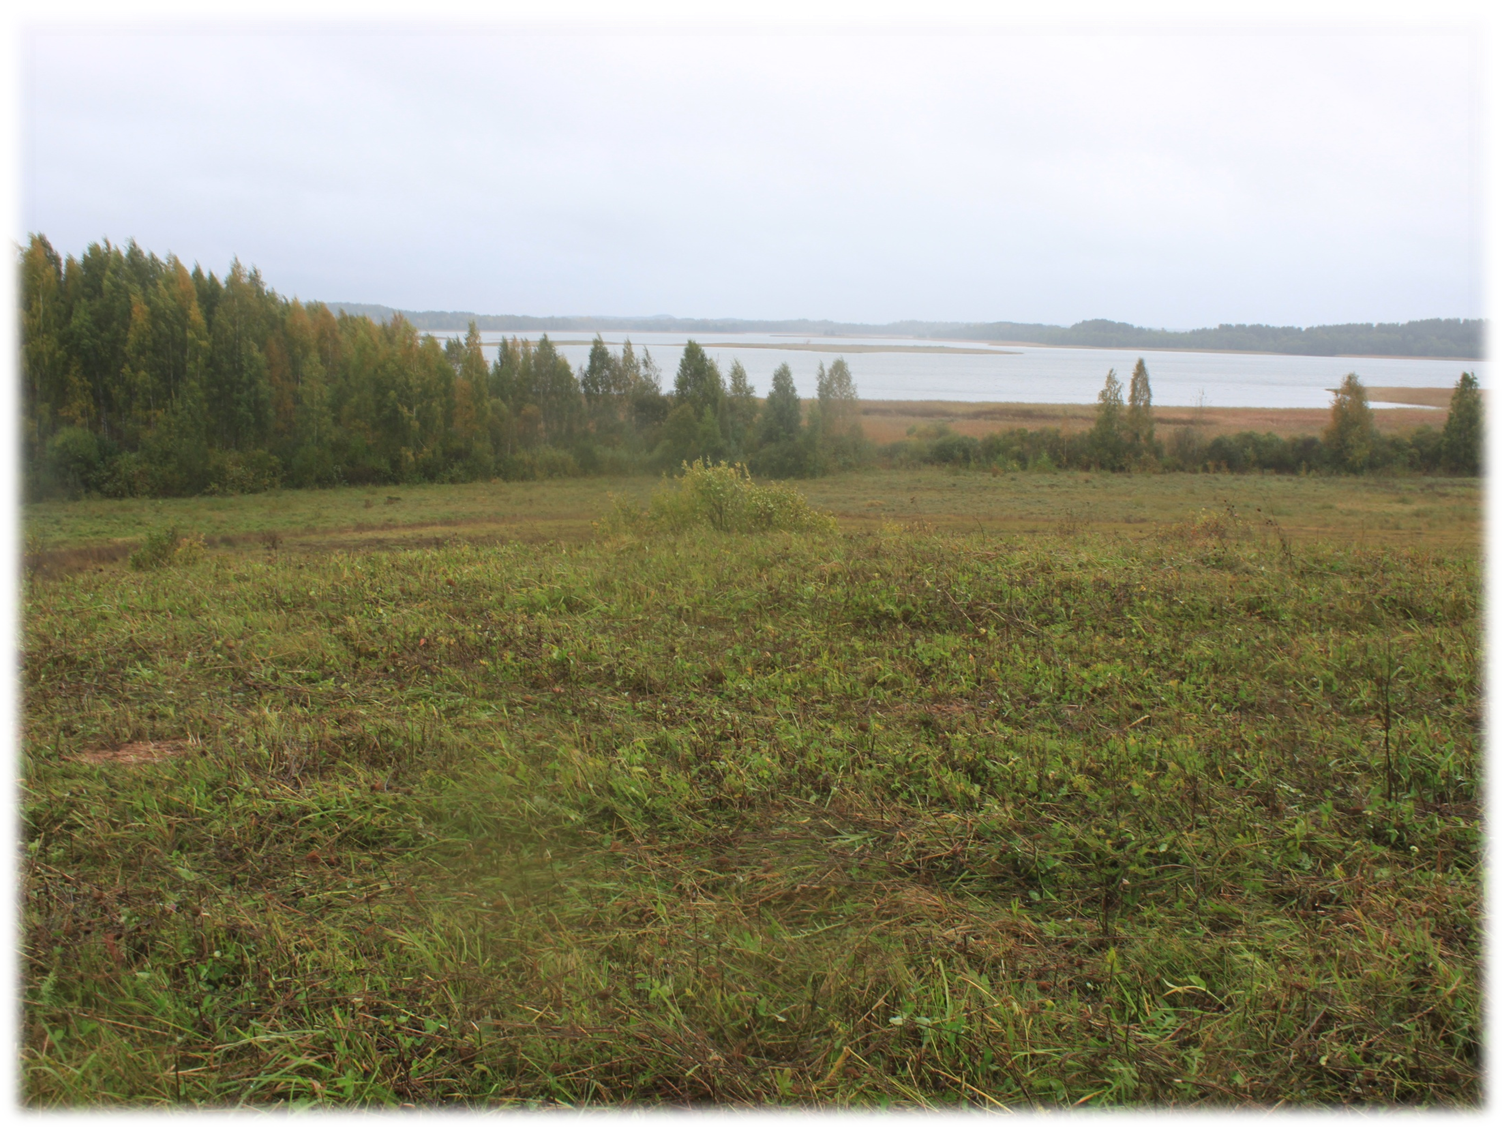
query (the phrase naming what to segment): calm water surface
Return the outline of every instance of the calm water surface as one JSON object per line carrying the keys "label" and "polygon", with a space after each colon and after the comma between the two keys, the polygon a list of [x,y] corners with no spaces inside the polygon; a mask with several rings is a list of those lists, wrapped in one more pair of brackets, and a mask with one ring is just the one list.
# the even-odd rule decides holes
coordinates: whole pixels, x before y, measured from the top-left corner
{"label": "calm water surface", "polygon": [[[1088,403],[1095,399],[1110,368],[1126,386],[1136,360],[1142,355],[1148,368],[1155,404],[1171,406],[1323,408],[1330,404],[1332,391],[1347,372],[1356,372],[1367,386],[1452,387],[1463,371],[1474,371],[1485,388],[1489,385],[1486,362],[1405,358],[1357,358],[1120,349],[1068,348],[895,338],[853,338],[740,333],[693,335],[724,373],[739,359],[760,396],[767,393],[775,367],[788,362],[801,395],[814,395],[817,366],[844,355],[863,399],[986,401],[1038,403]],[[670,390],[688,335],[680,333],[613,333],[601,334],[614,351],[629,337],[640,358],[646,349],[660,369],[663,387]],[[592,335],[572,331],[549,335],[577,372],[587,363]],[[498,341],[512,334],[482,332],[487,361],[495,359]]]}

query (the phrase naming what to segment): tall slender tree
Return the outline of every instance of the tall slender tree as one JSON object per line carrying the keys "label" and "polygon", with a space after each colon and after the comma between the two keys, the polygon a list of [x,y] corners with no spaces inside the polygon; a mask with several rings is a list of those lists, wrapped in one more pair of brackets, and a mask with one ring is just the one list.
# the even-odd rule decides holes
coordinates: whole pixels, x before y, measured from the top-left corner
{"label": "tall slender tree", "polygon": [[827,372],[822,363],[817,373],[816,426],[818,430],[818,457],[823,469],[846,469],[856,465],[861,454],[862,436],[859,402],[856,387],[844,357],[838,357]]}
{"label": "tall slender tree", "polygon": [[817,377],[817,394],[821,417],[821,427],[827,434],[846,436],[860,430],[860,409],[856,387],[844,357],[837,357],[827,373],[822,366]]}
{"label": "tall slender tree", "polygon": [[1130,379],[1126,418],[1126,435],[1129,459],[1138,466],[1158,460],[1154,432],[1154,424],[1149,376],[1144,359],[1140,357],[1136,363]]}
{"label": "tall slender tree", "polygon": [[1102,391],[1098,394],[1098,405],[1095,423],[1087,441],[1091,459],[1101,468],[1113,471],[1122,469],[1125,463],[1126,447],[1124,435],[1122,386],[1113,369],[1109,369]]}
{"label": "tall slender tree", "polygon": [[662,389],[660,369],[652,357],[649,349],[644,349],[630,396],[630,408],[633,425],[646,447],[651,448],[657,444],[659,431],[666,421],[670,407],[669,402]]}
{"label": "tall slender tree", "polygon": [[618,362],[598,333],[592,343],[587,363],[580,377],[580,383],[587,411],[593,422],[609,413],[613,406],[612,399],[616,391]]}
{"label": "tall slender tree", "polygon": [[1441,457],[1443,467],[1450,472],[1465,475],[1476,475],[1481,472],[1483,453],[1483,406],[1481,394],[1475,374],[1463,372],[1452,394],[1448,416],[1443,428],[1441,440]]}
{"label": "tall slender tree", "polygon": [[473,319],[468,325],[454,386],[455,405],[454,428],[464,458],[469,461],[475,473],[490,474],[492,459],[489,419],[488,367],[484,359],[480,335],[476,323]]}
{"label": "tall slender tree", "polygon": [[263,301],[264,289],[259,273],[247,270],[236,260],[226,276],[211,324],[210,382],[209,395],[211,413],[217,427],[219,442],[224,448],[242,450],[261,445],[268,434],[271,400],[264,346],[266,335]]}
{"label": "tall slender tree", "polygon": [[770,391],[762,410],[760,439],[764,446],[797,441],[800,435],[802,408],[790,367],[786,363],[778,365],[773,374]]}
{"label": "tall slender tree", "polygon": [[630,396],[642,378],[642,366],[636,355],[630,338],[625,338],[616,367],[617,375],[620,382],[619,391],[625,396]]}
{"label": "tall slender tree", "polygon": [[758,401],[745,369],[740,360],[734,360],[729,371],[727,399],[727,444],[732,458],[741,459],[746,456],[755,437],[754,430],[758,409]]}
{"label": "tall slender tree", "polygon": [[573,440],[580,425],[584,404],[579,384],[569,364],[546,335],[541,336],[534,351],[533,366],[533,401],[542,413],[544,442],[563,448]]}
{"label": "tall slender tree", "polygon": [[807,434],[802,425],[802,405],[788,364],[780,364],[773,374],[770,391],[764,403],[759,422],[760,446],[750,466],[757,473],[777,477],[796,477],[810,473],[811,453],[805,441]]}
{"label": "tall slender tree", "polygon": [[1330,421],[1322,436],[1328,457],[1336,469],[1356,473],[1366,470],[1373,455],[1376,433],[1365,389],[1356,373],[1348,373],[1332,398]]}
{"label": "tall slender tree", "polygon": [[718,419],[724,405],[725,385],[718,367],[698,343],[691,339],[686,344],[676,376],[674,392],[675,406],[687,403],[693,407],[697,418],[704,418],[707,412]]}

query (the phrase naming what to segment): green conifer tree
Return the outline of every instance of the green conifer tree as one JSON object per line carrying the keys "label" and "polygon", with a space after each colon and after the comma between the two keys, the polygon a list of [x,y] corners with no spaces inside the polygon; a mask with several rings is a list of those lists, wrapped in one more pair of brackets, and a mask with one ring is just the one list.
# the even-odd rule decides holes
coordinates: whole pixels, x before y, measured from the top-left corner
{"label": "green conifer tree", "polygon": [[556,348],[546,334],[541,336],[534,351],[533,368],[534,401],[542,412],[545,442],[556,447],[565,447],[574,439],[583,415],[584,403],[579,384],[568,361]]}
{"label": "green conifer tree", "polygon": [[800,398],[794,383],[790,367],[785,363],[779,365],[773,375],[770,391],[761,414],[760,441],[765,446],[780,443],[798,441],[802,414]]}
{"label": "green conifer tree", "polygon": [[1095,424],[1088,436],[1089,456],[1097,466],[1107,470],[1123,470],[1126,453],[1123,420],[1124,409],[1121,383],[1116,377],[1115,370],[1109,369],[1103,388],[1098,397],[1098,406]]}
{"label": "green conifer tree", "polygon": [[707,412],[719,419],[724,404],[725,388],[722,376],[715,363],[697,342],[690,340],[686,344],[675,380],[674,397],[676,406],[685,403],[691,403],[698,419],[703,419]]}
{"label": "green conifer tree", "polygon": [[726,437],[730,458],[737,460],[745,458],[754,438],[754,430],[758,409],[757,397],[744,367],[739,360],[734,360],[729,371],[727,402],[728,433]]}
{"label": "green conifer tree", "polygon": [[805,436],[802,426],[802,405],[788,364],[782,364],[774,371],[770,391],[759,418],[759,448],[751,463],[751,469],[757,473],[775,477],[798,477],[808,473],[811,453],[804,442]]}
{"label": "green conifer tree", "polygon": [[1476,475],[1481,472],[1483,451],[1483,407],[1481,394],[1475,375],[1471,373],[1463,373],[1454,389],[1441,440],[1441,457],[1443,468],[1455,474]]}
{"label": "green conifer tree", "polygon": [[617,372],[619,363],[598,333],[593,341],[586,365],[580,376],[580,382],[588,419],[597,430],[603,430],[615,417],[616,412]]}
{"label": "green conifer tree", "polygon": [[1157,462],[1158,454],[1154,434],[1152,396],[1146,364],[1141,356],[1137,361],[1130,379],[1126,421],[1128,455],[1131,463],[1136,466],[1144,466]]}

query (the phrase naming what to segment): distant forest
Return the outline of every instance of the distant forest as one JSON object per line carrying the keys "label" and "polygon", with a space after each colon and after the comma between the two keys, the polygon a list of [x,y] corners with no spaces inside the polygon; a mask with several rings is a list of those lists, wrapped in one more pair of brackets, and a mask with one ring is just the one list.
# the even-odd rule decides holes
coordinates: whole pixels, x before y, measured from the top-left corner
{"label": "distant forest", "polygon": [[381,305],[333,302],[329,309],[383,322],[398,314],[420,330],[462,332],[472,322],[482,331],[521,332],[580,332],[791,333],[841,336],[901,336],[1011,342],[1058,346],[1247,351],[1318,356],[1392,356],[1482,359],[1486,326],[1485,319],[1428,319],[1402,323],[1360,323],[1306,327],[1228,324],[1187,331],[1150,329],[1102,319],[1083,321],[1069,327],[1003,321],[978,323],[907,321],[873,324],[812,320],[687,319],[668,316],[620,317],[489,315],[452,311],[401,311]]}
{"label": "distant forest", "polygon": [[43,236],[34,235],[20,254],[21,295],[22,461],[27,496],[153,496],[251,492],[283,486],[462,481],[669,470],[695,459],[740,461],[762,475],[793,478],[856,465],[869,454],[860,433],[855,385],[843,358],[817,370],[813,404],[804,404],[787,365],[778,366],[768,397],[757,397],[739,361],[725,373],[691,340],[667,389],[649,350],[609,349],[598,337],[584,366],[577,372],[544,334],[533,340],[512,336],[487,363],[475,324],[441,342],[398,313],[380,321],[281,296],[236,260],[222,278],[170,255],[164,260],[135,245],[91,244],[81,256],[62,257]]}
{"label": "distant forest", "polygon": [[128,245],[91,244],[81,256],[62,256],[38,234],[20,253],[22,458],[26,497],[153,496],[251,492],[289,486],[528,479],[581,474],[673,471],[694,460],[742,462],[760,477],[800,477],[871,465],[939,464],[1003,469],[1370,471],[1476,473],[1481,458],[1482,402],[1472,375],[1461,378],[1443,430],[1423,426],[1407,436],[1379,435],[1355,375],[1334,402],[1332,426],[1319,437],[1205,436],[1190,427],[1156,438],[1148,370],[1140,358],[1126,392],[1109,370],[1092,430],[1082,436],[1052,428],[999,432],[979,440],[931,428],[879,448],[863,436],[856,382],[843,357],[818,367],[812,401],[803,400],[786,363],[774,371],[768,396],[756,396],[743,366],[735,360],[726,372],[691,338],[668,388],[648,349],[611,348],[597,335],[586,363],[577,371],[546,336],[510,336],[489,364],[482,352],[478,318],[443,342],[395,310],[382,319],[280,296],[237,260],[222,277]]}

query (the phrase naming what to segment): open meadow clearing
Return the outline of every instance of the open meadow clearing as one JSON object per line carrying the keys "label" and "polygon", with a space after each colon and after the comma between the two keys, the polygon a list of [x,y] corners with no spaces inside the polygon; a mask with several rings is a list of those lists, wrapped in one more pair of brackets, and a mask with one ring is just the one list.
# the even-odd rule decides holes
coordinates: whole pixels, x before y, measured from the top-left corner
{"label": "open meadow clearing", "polygon": [[[1475,1104],[1481,1099],[1480,479],[988,473],[926,469],[837,475],[799,485],[835,531],[595,530],[614,496],[640,503],[659,485],[650,478],[329,489],[218,498],[53,502],[27,506],[23,673],[24,1097],[31,1105],[666,1104],[953,1107]],[[125,563],[146,536],[173,525],[206,545],[142,572]]]}

